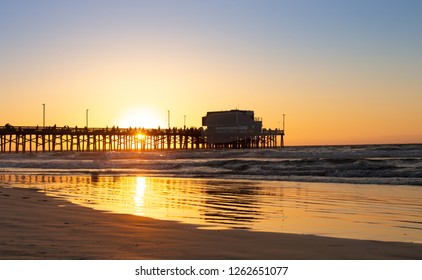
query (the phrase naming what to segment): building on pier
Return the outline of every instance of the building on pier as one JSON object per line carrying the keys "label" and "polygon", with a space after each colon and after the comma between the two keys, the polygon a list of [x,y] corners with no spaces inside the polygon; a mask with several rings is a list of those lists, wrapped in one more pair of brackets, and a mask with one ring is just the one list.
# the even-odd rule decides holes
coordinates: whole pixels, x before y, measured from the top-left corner
{"label": "building on pier", "polygon": [[206,143],[214,147],[233,147],[238,148],[263,147],[273,147],[277,145],[277,136],[283,137],[284,133],[280,130],[269,130],[263,129],[263,125],[262,118],[255,117],[254,111],[248,110],[237,110],[207,112],[207,115],[202,118],[202,125],[206,127],[204,134]]}

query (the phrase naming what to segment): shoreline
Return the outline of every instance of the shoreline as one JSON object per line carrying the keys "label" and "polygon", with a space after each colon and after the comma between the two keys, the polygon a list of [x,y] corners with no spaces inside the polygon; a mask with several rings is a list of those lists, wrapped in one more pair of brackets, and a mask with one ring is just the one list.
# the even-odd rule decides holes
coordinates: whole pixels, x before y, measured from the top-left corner
{"label": "shoreline", "polygon": [[290,259],[294,260],[333,259],[343,260],[350,259],[396,259],[422,259],[422,244],[411,243],[372,241],[324,237],[309,235],[278,233],[254,232],[239,230],[210,230],[198,229],[193,225],[182,224],[177,222],[159,220],[126,214],[107,213],[73,204],[64,200],[46,196],[34,189],[5,188],[0,186],[0,259],[6,260],[31,259],[121,259],[125,260],[136,259],[176,259],[180,260],[193,259],[203,260],[208,259]]}

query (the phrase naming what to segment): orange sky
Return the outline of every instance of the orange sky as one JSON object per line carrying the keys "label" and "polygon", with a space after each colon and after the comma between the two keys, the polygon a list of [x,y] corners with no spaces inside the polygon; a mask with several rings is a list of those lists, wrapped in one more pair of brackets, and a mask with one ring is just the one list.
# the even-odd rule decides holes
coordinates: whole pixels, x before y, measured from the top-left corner
{"label": "orange sky", "polygon": [[0,4],[0,94],[3,101],[0,105],[0,125],[42,125],[42,103],[46,104],[46,125],[85,126],[85,111],[89,108],[89,126],[103,127],[108,126],[167,126],[167,111],[171,111],[171,126],[183,127],[185,114],[187,126],[201,126],[201,118],[208,111],[238,109],[254,110],[256,115],[262,117],[266,128],[281,128],[282,114],[286,114],[286,145],[390,143],[422,142],[422,78],[422,64],[420,27],[422,22],[414,3],[382,1],[382,7],[359,0],[344,5],[333,1],[305,1],[301,4],[281,1],[232,1],[205,1],[198,3],[171,1],[155,1],[151,3],[92,1],[73,1],[69,3],[57,3],[50,1],[23,6],[13,2]]}

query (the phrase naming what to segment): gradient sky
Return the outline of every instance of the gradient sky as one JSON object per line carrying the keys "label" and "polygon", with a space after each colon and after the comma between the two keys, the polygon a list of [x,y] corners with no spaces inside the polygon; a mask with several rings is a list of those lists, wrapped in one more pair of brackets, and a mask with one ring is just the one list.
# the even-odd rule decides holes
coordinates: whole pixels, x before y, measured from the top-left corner
{"label": "gradient sky", "polygon": [[282,127],[282,114],[286,114],[286,144],[290,145],[422,142],[422,1],[356,0],[352,1],[332,0],[259,1],[237,0],[190,1],[186,0],[122,1],[42,1],[0,0],[0,126],[9,123],[16,126],[42,125],[42,104],[46,103],[46,125],[85,126],[85,111],[89,108],[89,126],[103,127],[108,126],[167,126],[167,111],[171,111],[171,126],[182,127],[185,114],[187,126],[201,126],[201,117],[208,111],[238,109],[254,110],[257,117],[262,117],[266,128]]}

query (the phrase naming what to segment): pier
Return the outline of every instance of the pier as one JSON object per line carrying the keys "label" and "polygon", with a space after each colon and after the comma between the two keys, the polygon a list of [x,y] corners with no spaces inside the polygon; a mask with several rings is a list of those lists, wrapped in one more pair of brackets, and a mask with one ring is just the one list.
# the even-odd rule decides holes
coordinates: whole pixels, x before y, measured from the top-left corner
{"label": "pier", "polygon": [[8,124],[5,126],[0,127],[0,149],[1,153],[10,153],[69,151],[88,152],[111,151],[143,151],[179,149],[204,149],[227,148],[237,149],[238,148],[272,148],[284,146],[284,131],[277,129],[273,130],[269,129],[262,129],[259,133],[236,135],[232,135],[232,140],[228,143],[208,143],[206,134],[204,128],[181,128],[161,129],[125,128],[111,127],[113,128],[70,128],[69,126],[61,127],[30,127],[15,127]]}

